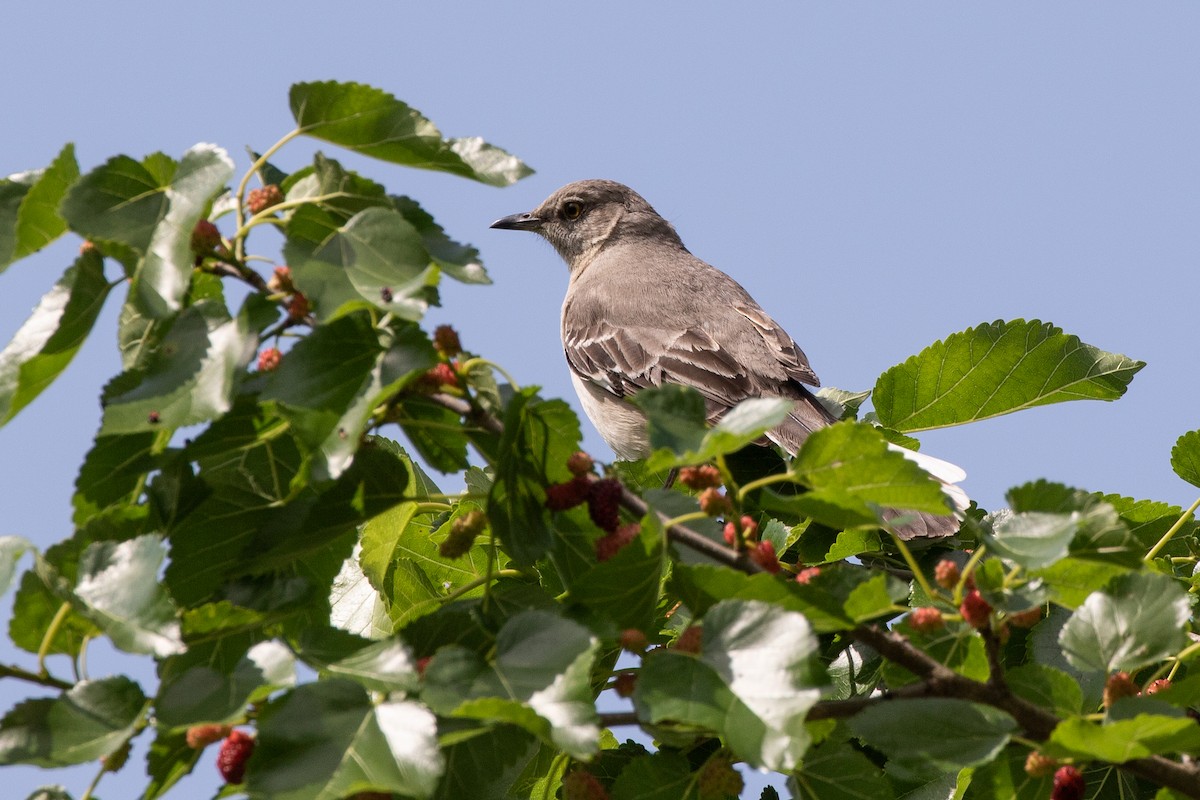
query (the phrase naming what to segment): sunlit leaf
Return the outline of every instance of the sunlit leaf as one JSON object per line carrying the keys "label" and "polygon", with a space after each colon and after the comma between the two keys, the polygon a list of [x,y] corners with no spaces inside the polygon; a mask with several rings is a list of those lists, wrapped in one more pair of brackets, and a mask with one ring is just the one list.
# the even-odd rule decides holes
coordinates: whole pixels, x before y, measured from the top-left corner
{"label": "sunlit leaf", "polygon": [[41,300],[31,315],[0,353],[0,425],[6,423],[54,381],[69,364],[88,336],[111,288],[104,276],[102,258],[95,252],[82,254],[51,290]]}
{"label": "sunlit leaf", "polygon": [[497,186],[509,185],[533,172],[518,159],[478,138],[445,140],[435,125],[419,113],[387,92],[362,84],[327,81],[293,84],[290,93],[290,105],[299,130],[304,134],[338,144],[365,155],[404,165],[448,172]]}
{"label": "sunlit leaf", "polygon": [[1072,664],[1080,669],[1107,672],[1118,669],[1131,671],[1176,653],[1186,643],[1184,628],[1189,618],[1189,604],[1186,594],[1175,579],[1156,573],[1134,573],[1117,577],[1102,590],[1093,592],[1067,621],[1059,638],[1063,651]]}
{"label": "sunlit leaf", "polygon": [[881,375],[871,397],[879,418],[884,425],[906,433],[985,419],[1039,405],[1078,399],[1116,400],[1145,363],[1087,345],[1048,322],[1015,320],[993,322],[950,335]]}

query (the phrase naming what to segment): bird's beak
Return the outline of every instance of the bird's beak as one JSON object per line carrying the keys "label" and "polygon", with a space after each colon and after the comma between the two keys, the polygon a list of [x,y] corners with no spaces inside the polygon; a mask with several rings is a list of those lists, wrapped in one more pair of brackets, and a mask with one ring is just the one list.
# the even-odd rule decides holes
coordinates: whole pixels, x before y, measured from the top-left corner
{"label": "bird's beak", "polygon": [[536,216],[531,212],[525,212],[507,216],[495,221],[490,227],[495,229],[512,230],[539,231],[542,225],[542,220]]}

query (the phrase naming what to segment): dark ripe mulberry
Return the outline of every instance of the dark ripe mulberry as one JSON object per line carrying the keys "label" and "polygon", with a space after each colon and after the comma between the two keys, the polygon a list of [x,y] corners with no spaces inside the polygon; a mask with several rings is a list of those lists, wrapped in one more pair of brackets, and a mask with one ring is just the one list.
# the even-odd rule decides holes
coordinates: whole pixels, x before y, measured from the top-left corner
{"label": "dark ripe mulberry", "polygon": [[246,762],[254,750],[255,740],[248,734],[239,730],[233,730],[222,743],[217,760],[218,770],[226,782],[230,784],[239,784],[243,781]]}
{"label": "dark ripe mulberry", "polygon": [[589,492],[589,481],[584,477],[576,477],[569,481],[550,485],[546,487],[546,507],[552,511],[563,511],[579,505],[587,500]]}
{"label": "dark ripe mulberry", "polygon": [[622,488],[620,481],[612,478],[605,478],[590,483],[587,500],[589,515],[596,526],[608,532],[612,532],[616,530],[619,524],[619,513]]}

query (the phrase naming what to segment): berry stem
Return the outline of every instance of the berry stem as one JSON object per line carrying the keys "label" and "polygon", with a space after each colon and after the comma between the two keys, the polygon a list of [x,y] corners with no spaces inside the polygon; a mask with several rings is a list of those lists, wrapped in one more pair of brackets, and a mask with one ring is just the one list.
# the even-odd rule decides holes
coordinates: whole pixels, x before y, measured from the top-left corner
{"label": "berry stem", "polygon": [[49,673],[44,662],[54,639],[71,610],[70,602],[63,602],[47,627],[37,653],[37,675],[48,678]]}
{"label": "berry stem", "polygon": [[973,572],[986,553],[986,545],[980,544],[972,554],[967,563],[961,571],[961,576],[954,590],[953,602],[956,606],[961,604],[963,600],[963,592],[968,581],[972,580]]}
{"label": "berry stem", "polygon": [[750,492],[775,484],[782,483],[791,483],[795,482],[793,476],[789,473],[782,473],[762,477],[749,482],[739,488],[737,494],[739,501],[743,500]]}
{"label": "berry stem", "polygon": [[520,391],[520,386],[508,371],[498,364],[490,360],[480,357],[473,357],[460,363],[458,371],[464,374],[468,373],[474,366],[481,365],[490,367],[501,374],[513,389],[518,392]]}
{"label": "berry stem", "polygon": [[527,574],[518,569],[502,569],[491,571],[459,587],[445,596],[438,599],[439,604],[453,601],[481,586],[487,585],[494,579],[506,577],[523,577]]}

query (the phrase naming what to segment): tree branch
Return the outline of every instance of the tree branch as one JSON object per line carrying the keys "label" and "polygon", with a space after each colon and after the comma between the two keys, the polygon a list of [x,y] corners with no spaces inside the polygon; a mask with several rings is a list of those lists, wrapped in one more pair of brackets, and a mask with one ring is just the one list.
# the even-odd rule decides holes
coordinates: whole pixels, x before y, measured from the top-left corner
{"label": "tree branch", "polygon": [[[1012,694],[1004,684],[981,683],[954,672],[913,645],[902,635],[874,626],[861,626],[850,631],[852,637],[925,680],[930,696],[953,697],[978,702],[998,708],[1010,714],[1021,726],[1029,738],[1039,741],[1046,740],[1059,722],[1059,718],[1038,706]],[[1115,766],[1130,773],[1178,791],[1188,797],[1200,798],[1200,765],[1184,764],[1159,756],[1129,760]]]}

